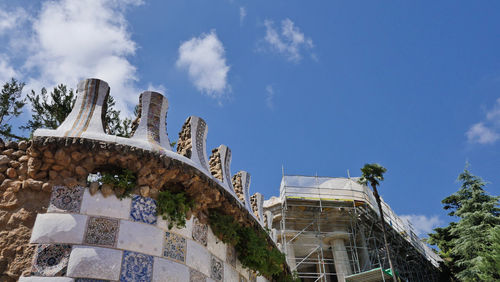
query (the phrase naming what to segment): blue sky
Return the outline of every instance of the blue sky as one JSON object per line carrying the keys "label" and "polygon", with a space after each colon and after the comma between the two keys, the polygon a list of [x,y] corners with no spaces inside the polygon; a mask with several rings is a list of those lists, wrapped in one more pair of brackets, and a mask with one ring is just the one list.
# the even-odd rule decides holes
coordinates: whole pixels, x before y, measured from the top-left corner
{"label": "blue sky", "polygon": [[[399,215],[408,215],[422,231],[449,221],[439,201],[459,188],[456,178],[469,160],[472,172],[490,182],[486,188],[491,194],[500,195],[500,33],[499,2],[420,1],[416,3],[396,1],[211,1],[84,0],[80,1],[0,1],[0,82],[14,77],[27,83],[26,91],[64,83],[74,88],[81,78],[98,77],[107,81],[123,112],[131,111],[141,91],[151,89],[167,94],[170,104],[167,130],[174,141],[185,119],[192,114],[206,119],[209,129],[207,145],[210,149],[222,144],[228,145],[233,151],[232,173],[245,169],[252,174],[251,192],[262,192],[267,198],[278,193],[282,165],[287,174],[334,176],[359,175],[359,168],[368,162],[378,162],[389,169],[380,190],[383,197]],[[26,113],[16,124],[27,118]]]}

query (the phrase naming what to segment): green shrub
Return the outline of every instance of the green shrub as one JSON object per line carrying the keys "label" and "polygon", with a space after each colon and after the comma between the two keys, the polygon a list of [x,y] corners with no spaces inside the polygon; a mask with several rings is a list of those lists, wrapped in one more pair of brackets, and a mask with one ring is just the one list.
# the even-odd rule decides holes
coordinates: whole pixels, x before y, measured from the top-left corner
{"label": "green shrub", "polygon": [[275,248],[269,245],[267,239],[267,234],[263,231],[258,231],[251,227],[243,226],[236,222],[232,216],[225,215],[216,210],[211,210],[209,217],[209,224],[215,235],[225,243],[233,245],[237,253],[237,257],[244,267],[248,268],[257,272],[261,275],[269,277],[274,277],[279,281],[294,281],[290,275],[284,274],[285,255]]}
{"label": "green shrub", "polygon": [[158,215],[161,215],[163,219],[168,220],[168,228],[171,229],[174,225],[179,228],[185,227],[186,220],[186,216],[190,209],[194,208],[194,201],[188,200],[184,192],[173,193],[173,192],[166,190],[160,192],[158,197],[157,204],[157,211]]}
{"label": "green shrub", "polygon": [[103,172],[99,180],[103,184],[109,184],[113,186],[116,191],[115,191],[118,198],[122,199],[126,197],[129,197],[131,193],[136,186],[137,185],[136,180],[136,176],[131,170],[127,169],[116,169],[111,171]]}

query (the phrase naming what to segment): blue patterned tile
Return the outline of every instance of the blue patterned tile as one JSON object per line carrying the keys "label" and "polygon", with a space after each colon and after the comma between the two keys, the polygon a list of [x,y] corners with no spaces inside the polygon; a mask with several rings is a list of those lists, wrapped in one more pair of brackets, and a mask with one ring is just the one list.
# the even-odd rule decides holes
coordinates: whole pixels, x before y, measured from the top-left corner
{"label": "blue patterned tile", "polygon": [[129,251],[124,251],[121,269],[120,281],[152,281],[153,260],[153,256],[138,253]]}
{"label": "blue patterned tile", "polygon": [[39,276],[62,276],[66,275],[67,267],[71,250],[71,245],[53,244],[43,244],[38,246],[35,252],[34,260],[32,266],[32,275]]}
{"label": "blue patterned tile", "polygon": [[132,199],[132,204],[131,211],[130,215],[132,220],[135,221],[142,222],[155,225],[157,221],[157,216],[156,209],[157,205],[155,200],[151,198],[138,196],[139,195],[134,195]]}
{"label": "blue patterned tile", "polygon": [[71,212],[76,213],[80,212],[80,209],[83,197],[84,187],[75,187],[71,188],[63,186],[54,186],[51,196],[50,203],[48,209],[49,212]]}
{"label": "blue patterned tile", "polygon": [[185,261],[186,245],[186,240],[185,238],[174,233],[169,232],[165,232],[165,242],[163,252],[163,256],[176,260],[183,262]]}

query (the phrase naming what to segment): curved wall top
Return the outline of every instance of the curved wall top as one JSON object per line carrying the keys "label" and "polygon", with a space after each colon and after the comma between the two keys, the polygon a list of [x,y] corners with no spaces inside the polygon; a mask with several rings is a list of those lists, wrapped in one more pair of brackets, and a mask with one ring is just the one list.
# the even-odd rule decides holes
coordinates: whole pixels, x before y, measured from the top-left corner
{"label": "curved wall top", "polygon": [[218,184],[239,203],[240,208],[244,209],[262,226],[262,221],[256,218],[250,205],[249,184],[249,173],[243,181],[242,198],[235,193],[231,179],[231,150],[223,144],[214,150],[209,162],[207,158],[206,149],[207,124],[202,118],[192,116],[187,119],[179,136],[177,152],[173,152],[166,131],[166,116],[168,109],[168,99],[158,92],[146,91],[140,95],[139,104],[140,109],[139,123],[131,138],[125,138],[107,134],[104,127],[104,118],[106,114],[106,107],[105,102],[110,92],[110,88],[106,82],[95,78],[91,78],[81,81],[78,85],[76,102],[71,112],[62,124],[56,130],[46,129],[37,129],[34,133],[34,138],[41,137],[81,138],[136,147],[162,155],[193,167]]}

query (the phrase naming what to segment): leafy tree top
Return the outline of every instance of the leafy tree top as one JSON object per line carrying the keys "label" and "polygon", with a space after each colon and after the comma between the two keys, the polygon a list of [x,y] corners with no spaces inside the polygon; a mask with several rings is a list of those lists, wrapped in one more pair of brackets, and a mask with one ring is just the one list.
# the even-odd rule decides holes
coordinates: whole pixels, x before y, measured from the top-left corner
{"label": "leafy tree top", "polygon": [[384,179],[383,174],[388,170],[379,164],[375,163],[371,164],[365,164],[363,168],[361,168],[362,175],[359,181],[357,181],[361,184],[367,184],[368,181],[373,188],[373,186],[377,186],[379,185],[379,181],[383,181]]}
{"label": "leafy tree top", "polygon": [[12,127],[10,122],[12,117],[16,117],[20,115],[22,111],[23,106],[26,104],[24,99],[21,99],[21,95],[25,84],[16,80],[13,77],[10,82],[6,82],[0,92],[0,134],[9,139],[12,137],[19,137],[12,135]]}

